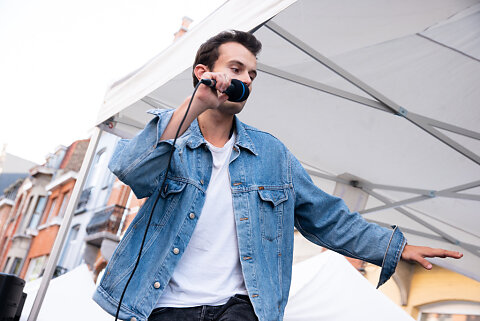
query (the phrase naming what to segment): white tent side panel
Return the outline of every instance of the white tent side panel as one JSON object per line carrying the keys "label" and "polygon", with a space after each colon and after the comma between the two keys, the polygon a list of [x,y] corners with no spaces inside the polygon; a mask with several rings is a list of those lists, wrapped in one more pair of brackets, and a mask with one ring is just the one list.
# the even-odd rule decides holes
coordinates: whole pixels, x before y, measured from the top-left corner
{"label": "white tent side panel", "polygon": [[343,256],[331,251],[327,251],[314,257],[293,266],[291,291],[285,313],[284,321],[300,321],[323,320],[335,321],[356,320],[383,321],[413,321],[411,317],[382,293],[374,288]]}

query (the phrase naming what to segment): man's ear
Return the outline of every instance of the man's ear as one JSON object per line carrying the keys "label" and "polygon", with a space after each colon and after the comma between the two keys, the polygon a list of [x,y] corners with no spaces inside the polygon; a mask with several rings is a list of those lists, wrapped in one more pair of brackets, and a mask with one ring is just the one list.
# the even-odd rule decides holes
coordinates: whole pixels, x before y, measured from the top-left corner
{"label": "man's ear", "polygon": [[205,72],[209,72],[209,68],[205,65],[201,64],[197,64],[194,69],[194,73],[198,80],[202,79],[202,77]]}

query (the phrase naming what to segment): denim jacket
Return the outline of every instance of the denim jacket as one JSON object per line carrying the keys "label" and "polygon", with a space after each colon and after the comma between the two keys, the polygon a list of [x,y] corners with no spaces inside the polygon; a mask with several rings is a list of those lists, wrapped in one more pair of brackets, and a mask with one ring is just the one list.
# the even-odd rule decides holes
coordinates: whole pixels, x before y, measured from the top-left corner
{"label": "denim jacket", "polygon": [[[341,199],[327,194],[314,185],[311,179],[299,162],[278,139],[269,134],[246,125],[235,118],[237,135],[229,165],[229,170],[241,265],[247,291],[259,320],[282,320],[288,297],[291,280],[294,234],[294,227],[312,242],[347,256],[360,259],[382,267],[379,285],[384,283],[394,272],[406,241],[399,229],[394,227],[393,231],[365,221],[358,213],[351,213]],[[138,267],[126,291],[119,315],[120,319],[143,321],[147,319],[168,283],[179,260],[186,248],[202,209],[212,170],[212,156],[195,120],[184,134],[177,140],[171,166],[164,187],[160,186],[163,180],[170,150],[173,140],[159,141],[174,111],[160,110],[151,110],[155,116],[137,136],[130,140],[120,140],[108,167],[121,181],[130,186],[138,198],[149,197],[130,225],[115,251],[93,296],[94,300],[108,312],[115,315],[120,296],[134,267],[149,215],[159,192],[160,197],[154,211]]]}

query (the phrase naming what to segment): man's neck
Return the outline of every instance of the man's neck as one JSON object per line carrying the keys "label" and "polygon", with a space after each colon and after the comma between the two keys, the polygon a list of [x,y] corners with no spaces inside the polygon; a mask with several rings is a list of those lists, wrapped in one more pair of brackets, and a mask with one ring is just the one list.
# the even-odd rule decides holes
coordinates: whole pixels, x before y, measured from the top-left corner
{"label": "man's neck", "polygon": [[210,109],[198,116],[198,122],[201,132],[205,139],[211,144],[217,147],[223,147],[230,137],[233,124],[234,116],[225,114],[217,110]]}

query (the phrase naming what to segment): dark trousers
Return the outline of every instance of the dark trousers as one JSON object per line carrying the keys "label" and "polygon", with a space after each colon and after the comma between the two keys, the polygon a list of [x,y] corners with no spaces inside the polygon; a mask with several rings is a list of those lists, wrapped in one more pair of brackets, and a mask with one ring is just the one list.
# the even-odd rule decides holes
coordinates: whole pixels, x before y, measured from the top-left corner
{"label": "dark trousers", "polygon": [[247,295],[238,295],[238,294],[228,300],[226,304],[219,306],[200,306],[188,308],[173,308],[167,307],[154,309],[148,319],[148,321],[258,321],[251,303]]}

